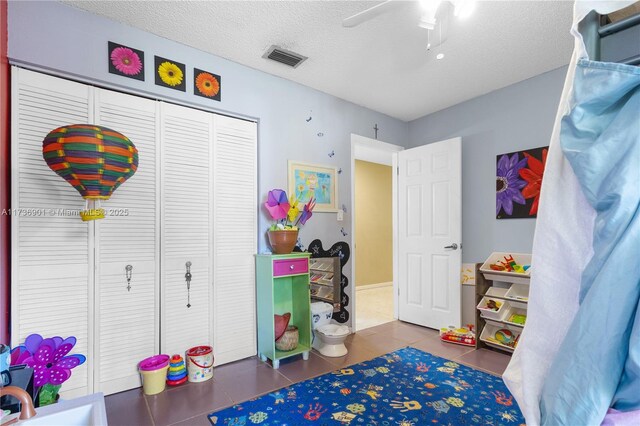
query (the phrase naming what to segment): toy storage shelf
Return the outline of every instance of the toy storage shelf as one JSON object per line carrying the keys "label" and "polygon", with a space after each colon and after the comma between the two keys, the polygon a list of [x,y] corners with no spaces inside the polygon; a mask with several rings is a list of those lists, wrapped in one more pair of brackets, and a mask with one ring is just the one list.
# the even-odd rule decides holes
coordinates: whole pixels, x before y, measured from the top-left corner
{"label": "toy storage shelf", "polygon": [[[530,270],[525,274],[504,272],[491,270],[489,265],[501,259],[506,253],[493,253],[485,263],[476,263],[476,332],[478,337],[476,345],[478,349],[483,348],[496,349],[512,353],[514,348],[496,339],[496,332],[500,330],[510,330],[514,340],[518,339],[526,323],[530,275]],[[530,264],[531,256],[527,254],[513,254],[514,260],[519,264]],[[497,310],[480,309],[486,306],[489,300],[493,301],[495,305],[500,305]],[[504,287],[495,283],[497,282],[503,283]]]}
{"label": "toy storage shelf", "polygon": [[[264,363],[270,358],[274,369],[279,368],[280,359],[302,354],[304,361],[308,359],[311,348],[311,321],[309,283],[309,253],[294,253],[285,255],[256,255],[257,310],[258,332],[258,352],[261,359]],[[275,348],[274,314],[282,315],[286,313],[291,313],[291,318],[289,324],[298,327],[299,339],[297,347],[290,351],[282,351]]]}
{"label": "toy storage shelf", "polygon": [[340,311],[340,278],[341,274],[340,261],[339,257],[323,257],[321,258],[311,258],[309,267],[310,269],[310,296],[312,300],[317,300],[329,303],[334,307],[334,312]]}

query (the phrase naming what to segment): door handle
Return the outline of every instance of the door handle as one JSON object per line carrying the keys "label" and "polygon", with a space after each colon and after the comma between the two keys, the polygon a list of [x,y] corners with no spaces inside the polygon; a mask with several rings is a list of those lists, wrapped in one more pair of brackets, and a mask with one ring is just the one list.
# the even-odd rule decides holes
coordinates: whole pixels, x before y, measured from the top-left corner
{"label": "door handle", "polygon": [[451,249],[456,250],[458,248],[458,244],[456,243],[452,243],[451,245],[443,247],[446,249]]}

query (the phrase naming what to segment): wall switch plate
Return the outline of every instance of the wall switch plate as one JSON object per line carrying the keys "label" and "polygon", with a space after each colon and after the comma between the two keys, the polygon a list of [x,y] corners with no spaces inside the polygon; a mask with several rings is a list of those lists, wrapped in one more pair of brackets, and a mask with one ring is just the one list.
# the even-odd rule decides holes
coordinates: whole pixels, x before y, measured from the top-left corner
{"label": "wall switch plate", "polygon": [[343,210],[338,210],[337,215],[337,221],[343,221],[344,217],[344,213]]}

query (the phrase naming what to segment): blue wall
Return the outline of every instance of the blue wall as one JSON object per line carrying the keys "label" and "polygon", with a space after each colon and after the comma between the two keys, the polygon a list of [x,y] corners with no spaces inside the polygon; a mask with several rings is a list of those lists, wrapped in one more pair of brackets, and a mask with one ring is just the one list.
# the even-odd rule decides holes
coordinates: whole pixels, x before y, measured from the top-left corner
{"label": "blue wall", "polygon": [[494,251],[531,253],[535,226],[535,219],[495,219],[495,193],[496,155],[535,147],[548,146],[566,73],[566,66],[521,82],[415,120],[409,123],[409,148],[458,136],[462,136],[463,262],[482,262]]}
{"label": "blue wall", "polygon": [[[350,213],[350,133],[372,137],[374,123],[380,128],[379,138],[390,143],[406,146],[408,130],[407,123],[367,109],[310,88],[221,58],[81,10],[56,2],[27,2],[11,1],[9,5],[9,57],[13,62],[72,77],[78,80],[219,112],[259,119],[259,196],[262,201],[269,190],[275,187],[287,189],[287,159],[337,166],[343,170],[339,180],[339,202],[346,205]],[[145,51],[145,82],[108,73],[107,48],[108,40]],[[337,222],[335,213],[316,213],[301,232],[302,239],[307,244],[314,238],[320,238],[328,246],[345,239],[340,230],[342,226],[350,234],[350,215],[346,214],[343,222]],[[154,54],[186,64],[187,92],[182,92],[154,85]],[[213,72],[222,76],[222,103],[193,95],[192,82],[193,67]],[[269,219],[261,208],[259,224],[260,231],[259,251],[268,250],[268,245],[262,231],[269,227]],[[335,151],[333,158],[328,156],[329,151]],[[311,110],[313,119],[307,122]]]}

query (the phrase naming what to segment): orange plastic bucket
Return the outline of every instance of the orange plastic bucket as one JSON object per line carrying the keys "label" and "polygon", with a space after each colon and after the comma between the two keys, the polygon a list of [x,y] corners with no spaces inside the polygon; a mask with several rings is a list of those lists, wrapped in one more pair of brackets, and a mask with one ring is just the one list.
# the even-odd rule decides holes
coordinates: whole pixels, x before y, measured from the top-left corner
{"label": "orange plastic bucket", "polygon": [[191,382],[202,382],[211,379],[213,376],[213,365],[214,361],[213,350],[212,346],[197,346],[188,350],[186,354],[187,361],[188,381]]}

